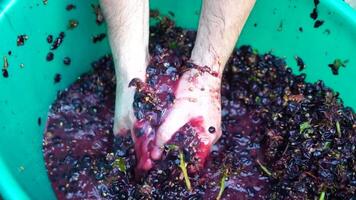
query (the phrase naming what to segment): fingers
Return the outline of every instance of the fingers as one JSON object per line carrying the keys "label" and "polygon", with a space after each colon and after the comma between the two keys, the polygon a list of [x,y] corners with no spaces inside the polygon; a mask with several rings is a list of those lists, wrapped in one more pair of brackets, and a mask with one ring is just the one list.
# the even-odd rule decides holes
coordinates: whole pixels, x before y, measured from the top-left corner
{"label": "fingers", "polygon": [[172,137],[175,133],[177,131],[189,121],[192,117],[192,113],[195,113],[192,104],[188,103],[186,99],[176,99],[176,101],[164,121],[159,128],[157,132],[156,137],[155,145],[151,153],[151,157],[155,160],[161,159],[160,158],[163,151],[163,147]]}
{"label": "fingers", "polygon": [[197,117],[193,118],[196,120],[199,120],[200,123],[196,123],[191,120],[191,122],[190,120],[192,127],[195,123],[196,126],[194,127],[197,132],[198,130],[198,138],[199,142],[195,148],[196,152],[195,153],[195,157],[198,158],[198,163],[195,164],[197,165],[191,166],[192,173],[193,172],[203,168],[206,159],[210,153],[211,149],[211,146],[218,140],[221,135],[221,127],[220,129],[221,123],[220,116],[218,111],[216,112],[209,112],[208,110],[211,109],[211,105],[206,111],[208,111],[203,114],[204,118],[200,117],[201,118]]}
{"label": "fingers", "polygon": [[147,171],[152,168],[153,164],[151,159],[149,150],[149,146],[152,140],[148,132],[147,132],[140,136],[144,138],[137,138],[134,135],[133,138],[136,138],[135,144],[135,151],[138,159],[137,162],[137,169],[141,169],[142,170]]}
{"label": "fingers", "polygon": [[[160,126],[157,132],[156,146],[162,147],[166,142],[170,140],[174,133],[180,128],[188,122],[194,117],[201,116],[207,116],[206,110],[209,108],[210,103],[203,105],[205,102],[210,100],[207,94],[207,91],[200,89],[203,87],[200,87],[202,79],[201,78],[196,70],[192,70],[191,73],[187,73],[183,75],[182,79],[187,81],[180,84],[179,85],[175,93],[176,97],[174,104],[164,121]],[[205,101],[202,99],[208,99]]]}
{"label": "fingers", "polygon": [[151,158],[154,160],[158,160],[162,157],[163,149],[161,146],[154,146],[152,150],[151,151]]}
{"label": "fingers", "polygon": [[159,128],[157,132],[156,145],[159,146],[163,146],[166,142],[170,140],[174,133],[181,127],[188,122],[192,115],[194,109],[188,102],[187,104],[185,100],[177,100],[171,110],[168,114],[164,121]]}
{"label": "fingers", "polygon": [[155,145],[151,151],[151,157],[153,160],[157,160],[161,158],[163,151],[163,147],[172,137],[179,129],[189,122],[192,127],[196,130],[199,142],[197,148],[196,156],[200,161],[198,165],[197,164],[197,169],[203,166],[205,162],[207,156],[209,155],[212,144],[213,144],[218,140],[221,135],[221,117],[220,110],[211,110],[213,104],[205,104],[205,106],[199,106],[195,104],[190,103],[186,101],[182,101],[174,105],[178,106],[171,109],[173,109],[171,113],[169,113],[165,121],[160,127],[157,132]]}
{"label": "fingers", "polygon": [[204,120],[204,125],[203,123],[204,128],[204,132],[199,135],[201,143],[202,142],[208,144],[208,143],[213,144],[218,140],[221,135],[221,118],[220,112],[216,112],[218,113],[213,113],[213,116],[209,115]]}
{"label": "fingers", "polygon": [[115,135],[124,135],[132,128],[134,120],[135,120],[132,106],[134,93],[134,89],[128,87],[129,82],[134,78],[139,78],[144,81],[145,75],[145,71],[149,58],[148,51],[149,29],[149,8],[148,1],[136,0],[101,0],[101,4],[108,26],[109,39],[115,63],[115,69],[117,81],[115,113],[114,125],[113,130]]}

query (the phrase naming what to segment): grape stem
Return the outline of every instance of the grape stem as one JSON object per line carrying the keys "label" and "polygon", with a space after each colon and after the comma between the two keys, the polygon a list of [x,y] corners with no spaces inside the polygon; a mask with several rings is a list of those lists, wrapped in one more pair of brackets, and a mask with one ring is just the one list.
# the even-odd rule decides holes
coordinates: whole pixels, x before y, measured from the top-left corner
{"label": "grape stem", "polygon": [[258,160],[256,160],[256,161],[260,167],[267,175],[272,177],[272,173]]}
{"label": "grape stem", "polygon": [[223,172],[223,175],[220,181],[220,189],[217,197],[216,200],[220,200],[225,189],[225,186],[226,180],[228,177],[228,168],[225,168]]}
{"label": "grape stem", "polygon": [[184,178],[187,189],[191,192],[192,190],[191,184],[189,178],[187,171],[186,165],[187,167],[187,165],[185,161],[184,156],[182,151],[179,151],[179,155],[180,163],[179,167],[180,167],[183,173]]}

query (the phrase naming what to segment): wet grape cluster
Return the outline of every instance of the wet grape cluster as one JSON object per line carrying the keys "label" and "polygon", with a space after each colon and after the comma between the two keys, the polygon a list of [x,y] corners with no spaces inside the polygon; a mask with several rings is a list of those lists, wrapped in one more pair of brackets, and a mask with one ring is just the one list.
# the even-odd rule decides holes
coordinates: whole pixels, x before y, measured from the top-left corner
{"label": "wet grape cluster", "polygon": [[[294,75],[283,60],[268,53],[260,56],[251,46],[243,46],[234,51],[225,69],[222,85],[222,136],[214,146],[204,168],[198,172],[192,172],[189,167],[193,164],[190,146],[194,145],[194,130],[186,125],[180,130],[191,134],[184,134],[183,148],[179,152],[174,145],[166,145],[163,160],[155,162],[155,167],[144,175],[138,176],[135,170],[137,162],[133,142],[129,135],[122,137],[114,137],[112,130],[114,114],[115,86],[115,77],[112,56],[105,56],[92,64],[93,71],[83,75],[67,89],[58,93],[57,99],[51,107],[43,142],[43,150],[49,177],[58,199],[217,199],[222,180],[224,184],[222,199],[315,199],[324,194],[326,199],[353,199],[356,185],[355,169],[356,117],[351,108],[344,107],[337,93],[326,87],[322,81],[313,84],[305,82],[305,74]],[[197,32],[175,27],[172,21],[164,18],[150,30],[150,51],[152,59],[147,69],[148,77],[145,84],[157,88],[162,87],[162,94],[154,92],[155,97],[148,93],[136,94],[134,103],[135,115],[138,119],[161,120],[159,110],[154,112],[149,109],[155,98],[165,99],[166,106],[175,101],[171,88],[174,84],[163,85],[162,80],[175,82],[179,77],[181,70],[190,66],[188,61]],[[180,166],[179,153],[183,153],[192,187],[192,191],[188,191]],[[183,139],[177,133],[171,142],[178,143]]]}

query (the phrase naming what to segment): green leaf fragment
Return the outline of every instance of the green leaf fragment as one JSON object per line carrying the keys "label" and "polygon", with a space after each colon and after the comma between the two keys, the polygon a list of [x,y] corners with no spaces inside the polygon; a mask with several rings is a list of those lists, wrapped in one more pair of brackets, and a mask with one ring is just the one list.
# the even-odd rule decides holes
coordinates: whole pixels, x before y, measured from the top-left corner
{"label": "green leaf fragment", "polygon": [[170,145],[166,145],[166,146],[168,149],[169,150],[177,150],[180,148],[178,146],[173,144],[168,144]]}
{"label": "green leaf fragment", "polygon": [[311,126],[309,122],[302,122],[304,123],[300,124],[300,132],[302,133],[307,129],[311,128]]}
{"label": "green leaf fragment", "polygon": [[261,103],[261,98],[258,96],[256,96],[255,101],[257,105],[260,105]]}
{"label": "green leaf fragment", "polygon": [[126,164],[124,158],[120,158],[122,157],[118,158],[112,163],[112,166],[117,168],[122,172],[126,174]]}
{"label": "green leaf fragment", "polygon": [[331,143],[332,142],[328,141],[324,143],[323,150],[330,148],[331,144]]}
{"label": "green leaf fragment", "polygon": [[165,145],[165,149],[167,150],[165,150],[167,154],[172,151],[176,151],[180,149],[179,148],[177,145],[171,144],[167,144],[169,145]]}
{"label": "green leaf fragment", "polygon": [[335,59],[333,64],[336,68],[345,67],[346,67],[346,65],[348,62],[348,60],[341,61],[343,60],[340,59]]}
{"label": "green leaf fragment", "polygon": [[178,47],[178,43],[175,41],[174,41],[170,43],[169,46],[170,49],[176,49]]}
{"label": "green leaf fragment", "polygon": [[179,151],[179,155],[180,163],[179,167],[180,167],[183,173],[184,178],[186,186],[188,190],[188,191],[192,191],[192,189],[191,185],[187,171],[187,167],[186,169],[187,164],[185,162],[184,156],[182,151]]}
{"label": "green leaf fragment", "polygon": [[307,121],[305,123],[304,121],[301,125],[300,123],[300,134],[304,134],[307,138],[308,137],[310,136],[308,135],[313,133],[313,130],[310,123]]}
{"label": "green leaf fragment", "polygon": [[341,61],[343,60],[340,59],[336,59],[332,62],[334,63],[328,65],[331,69],[333,74],[336,75],[340,74],[339,73],[339,69],[342,67],[344,67],[345,69],[347,62],[348,64],[348,60]]}
{"label": "green leaf fragment", "polygon": [[248,78],[250,79],[248,80],[253,81],[258,81],[258,78],[256,76],[252,76]]}

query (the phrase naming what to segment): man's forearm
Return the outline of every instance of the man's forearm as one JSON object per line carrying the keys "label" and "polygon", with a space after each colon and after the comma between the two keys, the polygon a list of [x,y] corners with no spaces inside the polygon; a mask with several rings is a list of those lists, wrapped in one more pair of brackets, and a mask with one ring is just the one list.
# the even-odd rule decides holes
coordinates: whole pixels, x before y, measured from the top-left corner
{"label": "man's forearm", "polygon": [[256,0],[204,0],[203,3],[196,42],[192,53],[191,60],[196,64],[203,66],[207,66],[212,68],[212,70],[218,72],[221,77],[224,67],[235,45],[239,35]]}
{"label": "man's forearm", "polygon": [[101,0],[101,5],[103,9],[109,29],[110,43],[116,66],[116,74],[119,80],[125,82],[125,84],[135,77],[143,78],[145,74],[145,70],[148,60],[148,56],[149,18],[149,4],[148,0]]}
{"label": "man's forearm", "polygon": [[108,25],[109,38],[115,64],[116,80],[116,96],[115,105],[114,134],[124,135],[129,130],[130,130],[135,119],[132,108],[132,103],[134,98],[135,90],[136,89],[128,87],[130,81],[135,78],[145,79],[145,72],[148,61],[149,13],[149,4],[148,0],[101,0],[101,6]]}

